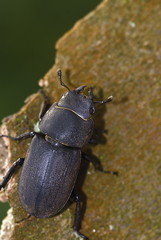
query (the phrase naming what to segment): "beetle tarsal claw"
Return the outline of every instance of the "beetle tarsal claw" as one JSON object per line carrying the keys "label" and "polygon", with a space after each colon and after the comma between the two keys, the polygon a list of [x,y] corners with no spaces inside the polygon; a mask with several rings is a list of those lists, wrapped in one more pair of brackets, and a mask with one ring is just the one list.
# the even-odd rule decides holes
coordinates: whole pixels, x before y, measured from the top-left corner
{"label": "beetle tarsal claw", "polygon": [[107,101],[109,102],[113,100],[113,96],[109,96],[111,97],[108,97]]}
{"label": "beetle tarsal claw", "polygon": [[75,231],[74,230],[73,234],[77,239],[82,240],[83,239],[87,240],[89,239],[85,236]]}

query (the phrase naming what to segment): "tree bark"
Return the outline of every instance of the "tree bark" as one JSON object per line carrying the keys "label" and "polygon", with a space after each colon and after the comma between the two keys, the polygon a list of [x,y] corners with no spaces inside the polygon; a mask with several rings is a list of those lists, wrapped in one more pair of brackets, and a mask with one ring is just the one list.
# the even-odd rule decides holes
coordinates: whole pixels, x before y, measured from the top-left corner
{"label": "tree bark", "polygon": [[[119,171],[119,177],[95,172],[92,166],[82,166],[79,177],[81,185],[81,198],[83,202],[83,215],[81,231],[93,240],[154,239],[160,239],[161,233],[161,165],[160,161],[161,151],[161,119],[160,115],[161,77],[161,46],[160,42],[161,26],[161,4],[159,0],[140,1],[104,0],[97,8],[75,24],[73,28],[62,37],[56,44],[57,53],[54,65],[39,83],[53,102],[58,101],[64,90],[57,81],[56,70],[61,67],[63,74],[63,80],[71,89],[83,85],[92,86],[96,100],[105,99],[112,94],[114,99],[111,104],[99,107],[95,115],[95,128],[108,130],[107,134],[99,131],[100,145],[86,147],[99,159],[105,169]],[[69,206],[61,215],[48,219],[37,219],[33,217],[25,221],[19,222],[28,215],[22,208],[18,200],[16,186],[17,188],[18,171],[8,185],[5,191],[5,199],[7,198],[12,208],[2,225],[1,240],[10,240],[49,239],[68,240],[75,239],[71,226],[73,222],[74,210],[74,205]],[[3,129],[11,135],[16,135],[31,130],[38,119],[38,114],[42,100],[41,94],[37,93],[29,98],[22,109],[3,123]],[[25,141],[18,143],[9,141],[5,142],[9,151],[7,161],[1,163],[4,169],[2,175],[13,162],[19,157],[24,157],[30,141]],[[0,194],[4,199],[4,191]]]}

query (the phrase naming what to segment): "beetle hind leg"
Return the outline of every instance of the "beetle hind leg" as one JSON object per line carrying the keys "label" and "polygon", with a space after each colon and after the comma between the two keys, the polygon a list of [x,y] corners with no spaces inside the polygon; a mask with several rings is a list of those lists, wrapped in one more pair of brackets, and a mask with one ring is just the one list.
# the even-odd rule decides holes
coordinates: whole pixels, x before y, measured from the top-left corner
{"label": "beetle hind leg", "polygon": [[74,219],[74,226],[73,224],[74,233],[75,233],[77,237],[79,237],[83,239],[89,240],[88,237],[87,237],[81,233],[80,234],[79,228],[80,230],[80,222],[81,212],[80,199],[78,193],[77,194],[74,190],[71,197],[71,200],[75,202],[76,204],[75,214]]}
{"label": "beetle hind leg", "polygon": [[19,158],[19,159],[15,161],[8,171],[6,175],[4,177],[1,183],[0,184],[0,190],[5,187],[8,182],[12,176],[15,172],[17,168],[18,167],[23,165],[25,159],[23,158]]}
{"label": "beetle hind leg", "polygon": [[118,176],[118,172],[117,171],[103,170],[103,167],[102,167],[100,162],[99,161],[95,159],[90,157],[88,154],[84,153],[82,153],[82,158],[86,160],[87,160],[87,161],[92,163],[96,171],[103,172],[101,173],[106,173]]}

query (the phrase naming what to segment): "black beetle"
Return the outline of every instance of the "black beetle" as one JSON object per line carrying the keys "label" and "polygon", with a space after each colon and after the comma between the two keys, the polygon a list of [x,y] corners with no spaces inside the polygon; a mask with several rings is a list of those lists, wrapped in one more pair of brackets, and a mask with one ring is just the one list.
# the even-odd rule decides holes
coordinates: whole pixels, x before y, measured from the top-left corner
{"label": "black beetle", "polygon": [[[80,202],[78,193],[74,189],[76,179],[78,174],[82,156],[86,159],[90,161],[88,155],[81,153],[82,147],[92,139],[94,124],[92,117],[95,111],[95,103],[103,104],[112,101],[112,95],[105,101],[93,101],[93,95],[92,90],[90,87],[87,97],[80,93],[86,86],[81,86],[72,91],[62,82],[60,69],[58,72],[58,77],[60,84],[69,90],[61,97],[60,102],[49,105],[49,101],[43,91],[41,91],[44,98],[44,103],[39,116],[38,130],[31,132],[25,133],[19,136],[15,137],[4,135],[0,135],[0,137],[7,137],[13,140],[17,141],[29,138],[33,138],[25,159],[21,158],[14,162],[0,184],[0,189],[4,188],[18,166],[23,166],[19,179],[18,186],[18,193],[20,201],[23,207],[29,214],[38,218],[44,218],[51,217],[59,213],[71,198],[76,203],[76,207],[74,223],[74,230],[82,239],[88,239],[86,236],[79,232],[80,208]],[[101,172],[116,174],[118,172],[104,171]],[[93,163],[96,169],[102,171],[97,166]]]}

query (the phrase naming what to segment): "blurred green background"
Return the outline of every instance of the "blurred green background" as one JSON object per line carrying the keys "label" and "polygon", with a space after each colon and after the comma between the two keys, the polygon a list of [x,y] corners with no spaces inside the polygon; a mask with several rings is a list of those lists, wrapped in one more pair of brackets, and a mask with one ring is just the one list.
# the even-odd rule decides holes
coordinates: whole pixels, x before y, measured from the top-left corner
{"label": "blurred green background", "polygon": [[[38,80],[43,77],[53,64],[55,55],[55,42],[67,31],[72,27],[74,23],[96,7],[102,0],[83,0],[79,1],[71,0],[61,0],[57,1],[51,0],[44,1],[40,0],[0,0],[0,120],[4,117],[12,114],[18,111],[27,97],[38,89]],[[4,217],[9,206],[7,203],[0,203],[0,224]]]}

